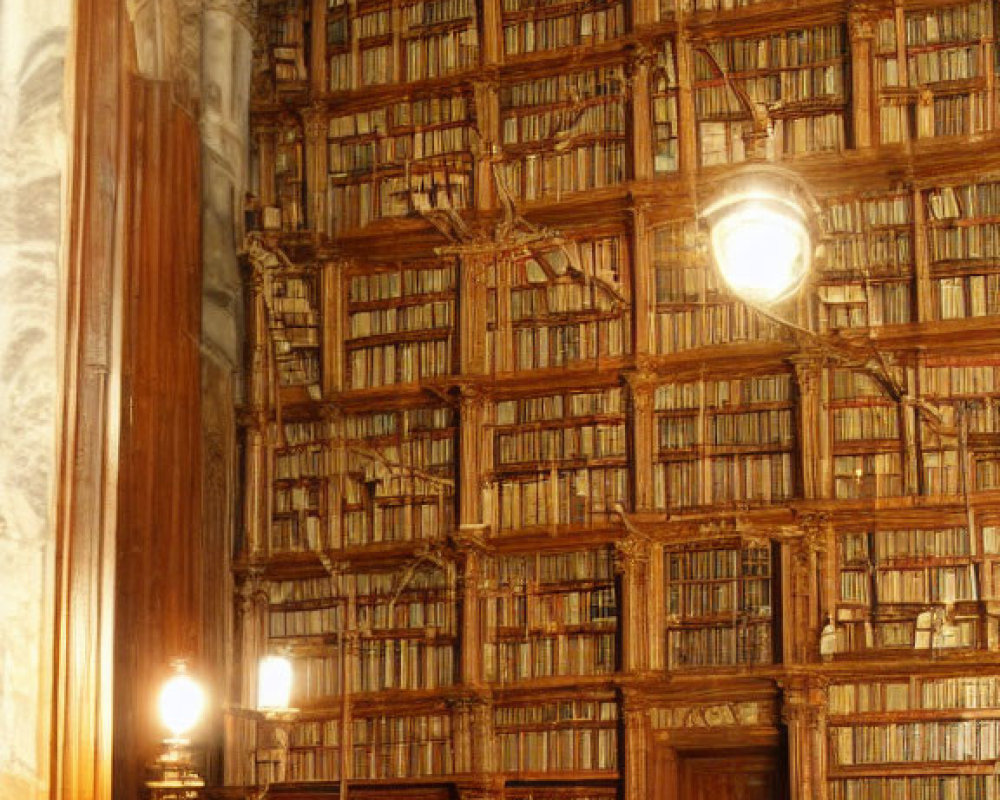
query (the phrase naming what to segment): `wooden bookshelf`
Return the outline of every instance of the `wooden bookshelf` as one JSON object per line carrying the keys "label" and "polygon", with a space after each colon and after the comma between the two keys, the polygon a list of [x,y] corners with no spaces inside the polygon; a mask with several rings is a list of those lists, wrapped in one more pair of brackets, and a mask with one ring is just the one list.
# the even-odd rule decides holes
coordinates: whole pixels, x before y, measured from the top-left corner
{"label": "wooden bookshelf", "polygon": [[[261,5],[253,78],[251,242],[247,249],[248,382],[243,411],[246,492],[234,575],[239,597],[234,696],[246,697],[259,654],[284,649],[295,661],[297,718],[287,726],[287,747],[271,747],[266,723],[237,719],[226,743],[234,792],[384,800],[620,800],[747,797],[789,800],[1000,800],[997,777],[1000,656],[1000,165],[995,83],[997,0],[871,2],[747,0],[282,0]],[[816,201],[814,268],[800,294],[770,309],[751,306],[732,294],[711,263],[702,211],[733,175],[762,161],[808,186]]]}

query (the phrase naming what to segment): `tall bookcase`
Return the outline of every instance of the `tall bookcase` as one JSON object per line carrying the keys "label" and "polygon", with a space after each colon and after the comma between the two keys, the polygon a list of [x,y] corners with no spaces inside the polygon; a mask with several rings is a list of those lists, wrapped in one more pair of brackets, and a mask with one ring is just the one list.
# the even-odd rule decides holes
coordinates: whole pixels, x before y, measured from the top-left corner
{"label": "tall bookcase", "polygon": [[[1000,139],[996,89],[998,1],[690,0],[277,0],[261,4],[252,88],[253,228],[247,248],[248,398],[244,411],[245,493],[238,554],[233,706],[249,706],[257,656],[282,649],[294,660],[296,717],[276,735],[274,723],[234,712],[227,739],[227,781],[233,794],[404,800],[626,800],[745,797],[790,800],[1000,800],[995,768],[1000,738]],[[732,296],[711,265],[700,211],[732,174],[762,160],[805,184],[815,197],[818,249],[802,293],[767,311]]]}

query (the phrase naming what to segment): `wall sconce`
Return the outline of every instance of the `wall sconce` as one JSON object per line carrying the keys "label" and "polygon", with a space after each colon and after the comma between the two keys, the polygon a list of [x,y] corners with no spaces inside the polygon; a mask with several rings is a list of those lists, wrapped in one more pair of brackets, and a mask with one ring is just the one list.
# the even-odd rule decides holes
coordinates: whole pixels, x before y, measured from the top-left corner
{"label": "wall sconce", "polygon": [[262,658],[258,665],[258,689],[257,712],[260,723],[259,738],[255,756],[255,782],[265,790],[271,784],[287,780],[287,767],[290,725],[298,716],[298,709],[290,707],[293,678],[293,672],[291,660],[283,655],[269,655]]}
{"label": "wall sconce", "polygon": [[171,734],[163,740],[164,750],[150,769],[146,785],[153,800],[197,800],[205,783],[192,766],[188,735],[199,722],[206,703],[204,689],[187,673],[186,662],[176,661],[172,664],[174,673],[164,684],[158,697],[158,710],[163,725]]}

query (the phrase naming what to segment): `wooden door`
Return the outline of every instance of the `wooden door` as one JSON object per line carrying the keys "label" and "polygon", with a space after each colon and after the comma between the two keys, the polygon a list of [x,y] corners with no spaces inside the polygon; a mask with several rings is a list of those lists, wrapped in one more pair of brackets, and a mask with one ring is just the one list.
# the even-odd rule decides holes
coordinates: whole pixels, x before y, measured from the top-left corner
{"label": "wooden door", "polygon": [[777,760],[773,755],[750,755],[712,756],[696,756],[684,757],[681,762],[681,796],[686,800],[785,800],[784,784]]}

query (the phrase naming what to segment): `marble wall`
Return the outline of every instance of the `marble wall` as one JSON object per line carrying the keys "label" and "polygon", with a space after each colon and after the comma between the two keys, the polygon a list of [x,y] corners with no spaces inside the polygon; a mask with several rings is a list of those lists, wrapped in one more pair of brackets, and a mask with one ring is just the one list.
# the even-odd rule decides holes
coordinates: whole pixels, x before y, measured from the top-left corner
{"label": "marble wall", "polygon": [[50,685],[51,675],[54,530],[51,499],[55,473],[55,446],[58,374],[57,353],[61,227],[63,180],[66,163],[64,73],[71,8],[70,0],[3,0],[0,11],[0,331],[0,605],[0,800],[30,800],[47,796]]}

